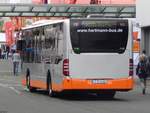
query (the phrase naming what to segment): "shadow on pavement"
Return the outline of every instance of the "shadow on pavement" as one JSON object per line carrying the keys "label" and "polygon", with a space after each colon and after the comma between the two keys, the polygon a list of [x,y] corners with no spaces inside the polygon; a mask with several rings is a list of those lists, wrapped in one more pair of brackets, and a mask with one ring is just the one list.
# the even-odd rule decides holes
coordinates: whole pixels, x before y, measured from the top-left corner
{"label": "shadow on pavement", "polygon": [[[64,100],[69,101],[122,101],[126,102],[129,100],[117,98],[116,97],[112,98],[108,98],[97,96],[96,94],[92,93],[76,93],[70,92],[68,93],[60,93],[56,95],[58,96],[54,97],[49,97],[51,98],[55,98]],[[31,92],[33,93],[41,95],[44,95],[48,97],[48,92],[43,90],[36,90],[35,92]]]}

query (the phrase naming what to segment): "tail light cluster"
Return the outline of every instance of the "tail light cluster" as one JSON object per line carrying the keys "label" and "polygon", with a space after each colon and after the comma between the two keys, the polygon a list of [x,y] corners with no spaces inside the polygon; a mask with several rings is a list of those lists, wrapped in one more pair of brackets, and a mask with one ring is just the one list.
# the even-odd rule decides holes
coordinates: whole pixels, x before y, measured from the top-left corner
{"label": "tail light cluster", "polygon": [[63,73],[65,76],[69,76],[69,59],[64,59],[63,64]]}
{"label": "tail light cluster", "polygon": [[133,59],[129,59],[129,76],[133,76]]}

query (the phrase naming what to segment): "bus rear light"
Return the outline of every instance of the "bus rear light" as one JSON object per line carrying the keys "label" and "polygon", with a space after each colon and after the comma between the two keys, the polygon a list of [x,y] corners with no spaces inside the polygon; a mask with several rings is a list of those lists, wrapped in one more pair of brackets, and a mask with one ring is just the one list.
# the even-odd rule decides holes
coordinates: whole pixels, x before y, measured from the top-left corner
{"label": "bus rear light", "polygon": [[133,76],[133,59],[129,59],[129,76]]}
{"label": "bus rear light", "polygon": [[69,59],[64,59],[63,64],[63,73],[65,76],[69,76]]}

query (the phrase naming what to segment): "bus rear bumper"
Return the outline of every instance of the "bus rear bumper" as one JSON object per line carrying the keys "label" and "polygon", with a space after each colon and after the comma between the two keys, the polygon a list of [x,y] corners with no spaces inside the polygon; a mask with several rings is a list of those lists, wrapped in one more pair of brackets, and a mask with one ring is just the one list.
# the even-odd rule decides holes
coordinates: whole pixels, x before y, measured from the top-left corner
{"label": "bus rear bumper", "polygon": [[81,79],[65,78],[63,81],[63,86],[62,90],[109,90],[124,91],[132,90],[133,88],[134,80],[133,82],[133,77],[127,77],[129,78],[113,79],[105,79],[101,80],[97,79]]}

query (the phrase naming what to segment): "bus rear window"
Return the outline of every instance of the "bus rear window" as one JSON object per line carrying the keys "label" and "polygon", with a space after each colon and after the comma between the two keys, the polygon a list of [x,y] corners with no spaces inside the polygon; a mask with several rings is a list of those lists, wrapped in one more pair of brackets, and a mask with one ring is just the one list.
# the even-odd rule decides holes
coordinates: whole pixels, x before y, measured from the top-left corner
{"label": "bus rear window", "polygon": [[100,52],[105,53],[123,53],[126,49],[128,38],[128,21],[126,20],[87,20],[82,19],[84,20],[71,19],[73,20],[70,20],[70,32],[72,47],[75,53],[96,53]]}

